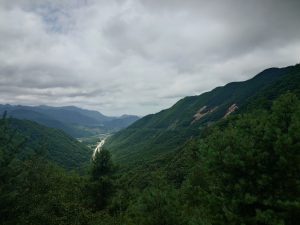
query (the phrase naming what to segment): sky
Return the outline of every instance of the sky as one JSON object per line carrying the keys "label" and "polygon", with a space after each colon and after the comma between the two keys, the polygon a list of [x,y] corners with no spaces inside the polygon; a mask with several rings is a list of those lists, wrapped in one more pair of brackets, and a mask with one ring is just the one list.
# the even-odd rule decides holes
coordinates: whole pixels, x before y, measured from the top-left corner
{"label": "sky", "polygon": [[144,115],[157,112],[169,107],[184,96],[197,95],[229,82],[246,80],[268,67],[282,67],[300,63],[300,0],[183,0],[19,0],[0,0],[0,104],[42,105],[58,106],[73,105],[84,108],[97,110],[108,115],[118,115],[127,114]]}

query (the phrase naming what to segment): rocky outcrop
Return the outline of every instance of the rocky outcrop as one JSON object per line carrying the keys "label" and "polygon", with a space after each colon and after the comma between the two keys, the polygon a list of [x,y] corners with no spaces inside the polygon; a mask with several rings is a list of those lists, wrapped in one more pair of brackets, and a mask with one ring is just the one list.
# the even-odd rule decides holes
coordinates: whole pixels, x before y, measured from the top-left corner
{"label": "rocky outcrop", "polygon": [[235,112],[238,108],[237,103],[236,105],[235,103],[231,105],[228,109],[225,115],[224,114],[224,118],[227,118],[231,113]]}
{"label": "rocky outcrop", "polygon": [[193,117],[195,119],[192,122],[192,124],[199,120],[205,116],[213,112],[218,108],[216,107],[210,109],[206,106],[203,106],[203,107],[199,109]]}

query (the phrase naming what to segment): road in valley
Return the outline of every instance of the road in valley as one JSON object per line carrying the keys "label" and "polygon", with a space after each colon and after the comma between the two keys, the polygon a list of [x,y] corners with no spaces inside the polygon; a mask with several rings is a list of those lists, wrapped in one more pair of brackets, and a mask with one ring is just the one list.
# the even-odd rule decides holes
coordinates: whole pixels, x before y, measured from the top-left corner
{"label": "road in valley", "polygon": [[106,138],[103,139],[99,142],[98,143],[95,149],[94,150],[92,157],[94,159],[96,153],[101,151],[102,148],[105,142]]}

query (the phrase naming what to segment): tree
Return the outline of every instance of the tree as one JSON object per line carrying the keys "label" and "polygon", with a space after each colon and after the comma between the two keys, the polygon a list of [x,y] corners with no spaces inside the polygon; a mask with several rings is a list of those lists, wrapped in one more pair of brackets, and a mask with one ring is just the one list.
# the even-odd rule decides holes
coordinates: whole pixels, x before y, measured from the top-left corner
{"label": "tree", "polygon": [[[297,224],[300,219],[300,148],[300,103],[295,95],[289,93],[280,97],[273,105],[271,112],[258,111],[240,116],[236,121],[230,123],[225,129],[215,128],[211,134],[200,143],[201,160],[199,167],[201,178],[195,172],[190,181],[193,186],[201,184],[198,188],[198,194],[201,198],[200,202],[208,208],[211,224],[244,224],[277,225],[281,224],[292,225]],[[204,176],[206,178],[204,186],[202,181]]]}
{"label": "tree", "polygon": [[108,204],[111,197],[114,192],[114,185],[113,181],[111,177],[112,173],[114,170],[114,166],[112,161],[110,152],[105,149],[102,149],[96,153],[94,158],[92,162],[91,177],[91,181],[88,186],[89,191],[90,195],[90,204],[93,208],[97,210],[101,210],[105,208]]}
{"label": "tree", "polygon": [[182,209],[179,202],[179,198],[177,190],[172,187],[164,186],[159,185],[158,187],[154,187],[148,188],[142,193],[137,201],[131,207],[129,213],[131,217],[129,220],[132,224],[153,225],[174,225],[185,224],[182,217],[181,212]]}
{"label": "tree", "polygon": [[29,224],[33,225],[37,224],[52,225],[57,224],[61,225],[66,224],[86,224],[89,219],[89,213],[82,207],[82,193],[83,185],[82,180],[79,176],[66,174],[66,171],[50,163],[45,158],[44,152],[39,149],[39,153],[34,151],[28,147],[24,150],[33,152],[25,157],[21,157],[25,140],[22,134],[11,128],[11,120],[4,118],[0,122],[0,224]]}
{"label": "tree", "polygon": [[18,177],[22,172],[22,163],[18,160],[17,155],[21,150],[25,139],[16,133],[15,130],[12,130],[9,125],[9,121],[6,117],[6,113],[4,113],[3,117],[0,121],[0,216],[0,224],[7,220],[14,217],[14,210],[16,207],[15,201],[18,195],[17,185],[16,184],[18,181]]}
{"label": "tree", "polygon": [[105,149],[101,149],[100,151],[96,152],[95,156],[92,162],[92,168],[91,175],[92,180],[97,180],[102,177],[108,175],[113,172],[114,168],[113,162],[112,161],[110,152]]}

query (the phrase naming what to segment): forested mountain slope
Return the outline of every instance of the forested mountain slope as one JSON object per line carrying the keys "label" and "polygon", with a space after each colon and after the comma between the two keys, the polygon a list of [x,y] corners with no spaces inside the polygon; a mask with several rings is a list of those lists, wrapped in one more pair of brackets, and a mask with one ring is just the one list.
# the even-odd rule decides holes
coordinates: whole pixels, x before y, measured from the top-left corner
{"label": "forested mountain slope", "polygon": [[[82,145],[62,132],[32,122],[13,119],[0,120],[0,224],[57,224],[61,225],[78,224],[100,225],[115,224],[130,225],[134,224],[149,225],[165,224],[170,225],[195,224],[230,224],[297,225],[299,220],[299,181],[300,165],[299,161],[300,131],[300,79],[299,66],[290,68],[287,73],[248,99],[233,115],[215,122],[209,126],[203,126],[201,132],[191,133],[195,138],[187,138],[179,150],[149,158],[148,162],[130,167],[114,164],[108,151],[104,149],[96,153],[95,158],[90,164],[90,169],[80,175],[53,165],[53,162],[69,169],[70,165],[63,164],[74,162],[72,156],[79,158],[81,154],[73,149]],[[27,157],[26,153],[46,151],[46,157],[42,154],[33,154]],[[138,162],[137,157],[127,159]],[[189,126],[199,126],[196,121]]]}
{"label": "forested mountain slope", "polygon": [[299,90],[300,65],[283,68],[272,68],[265,70],[249,80],[241,82],[234,82],[221,87],[216,88],[209,92],[204,93],[198,96],[185,97],[170,108],[162,111],[156,114],[146,116],[125,129],[119,132],[110,138],[105,145],[112,153],[116,161],[123,163],[130,163],[140,161],[146,161],[163,158],[167,154],[181,148],[188,139],[199,134],[202,129],[214,122],[226,117],[232,113],[239,112],[240,109],[244,110],[249,107],[254,107],[258,104],[262,105],[267,104],[268,100],[272,99],[289,90]]}
{"label": "forested mountain slope", "polygon": [[79,142],[75,139],[64,133],[63,131],[52,128],[49,128],[34,122],[28,120],[8,119],[7,121],[7,125],[10,129],[6,132],[12,132],[18,135],[19,141],[25,141],[20,152],[20,157],[25,157],[31,154],[35,151],[45,151],[44,153],[47,159],[67,169],[79,169],[85,165],[89,163],[91,155],[91,150],[84,145]]}
{"label": "forested mountain slope", "polygon": [[[34,146],[31,141],[39,138],[39,132],[32,132],[31,126],[25,121],[20,125],[14,121],[0,120],[0,224],[62,225],[77,224],[99,225],[116,224],[133,225],[131,224],[150,225],[217,224],[224,225],[230,224],[297,225],[299,220],[299,181],[300,165],[299,161],[300,131],[300,100],[294,93],[286,93],[277,98],[269,109],[259,109],[229,117],[225,120],[221,120],[206,128],[200,137],[188,142],[184,148],[166,158],[160,165],[146,163],[141,167],[134,167],[126,171],[117,171],[122,167],[115,167],[110,156],[110,152],[104,149],[96,153],[95,160],[91,161],[91,169],[84,176],[73,173],[69,173],[50,162],[41,154],[34,154],[21,161],[18,155],[28,149],[20,147],[24,134],[35,134],[28,136],[29,146]],[[14,135],[13,126],[19,130]],[[39,149],[44,149],[43,143]],[[8,130],[6,124],[10,125]]]}

